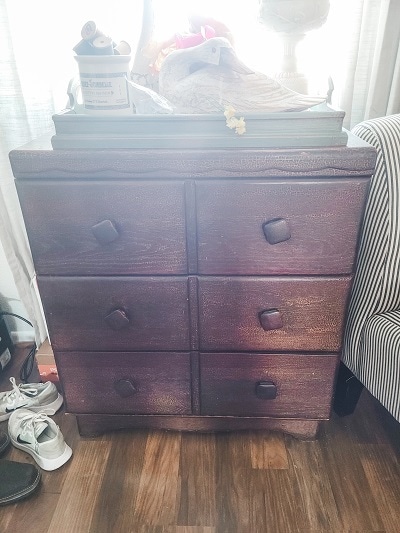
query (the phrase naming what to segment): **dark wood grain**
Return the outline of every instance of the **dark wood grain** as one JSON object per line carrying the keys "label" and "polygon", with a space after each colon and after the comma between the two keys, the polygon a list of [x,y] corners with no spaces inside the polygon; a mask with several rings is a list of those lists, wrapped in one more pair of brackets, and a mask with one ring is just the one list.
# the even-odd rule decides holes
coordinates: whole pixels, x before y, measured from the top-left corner
{"label": "dark wood grain", "polygon": [[[313,356],[286,354],[207,354],[202,353],[200,357],[201,378],[201,414],[208,415],[264,416],[320,419],[329,418],[334,375],[338,358],[334,355]],[[256,393],[257,383],[268,380],[273,382],[277,390],[275,399],[260,398]]]}
{"label": "dark wood grain", "polygon": [[[199,270],[200,274],[248,274],[255,275],[280,273],[285,274],[349,274],[353,268],[358,230],[369,179],[350,179],[309,180],[284,180],[264,182],[257,182],[253,180],[200,182],[196,186],[196,194],[198,217],[198,238]],[[290,229],[290,239],[270,245],[264,234],[263,225],[278,218],[285,220]]]}
{"label": "dark wood grain", "polygon": [[[395,530],[385,528],[374,497],[361,461],[363,436],[361,432],[360,439],[353,440],[353,432],[350,426],[351,419],[344,420],[342,425],[335,417],[330,425],[324,427],[321,432],[324,436],[320,445],[323,463],[326,467],[326,473],[329,478],[332,492],[340,518],[340,531],[351,531],[354,527],[354,516],[358,517],[359,531],[395,532]],[[364,442],[364,453],[370,445]],[[373,439],[373,435],[369,437]]]}
{"label": "dark wood grain", "polygon": [[[65,393],[67,410],[77,413],[105,413],[168,414],[191,414],[190,359],[188,353],[144,353],[138,352],[128,353],[120,352],[111,354],[107,352],[61,352],[56,354],[56,361],[60,368],[60,376]],[[135,391],[128,396],[120,393],[115,385],[122,380],[131,382]]]}
{"label": "dark wood grain", "polygon": [[[145,182],[140,180],[132,183],[118,181],[98,182],[81,180],[64,182],[45,180],[32,182],[17,182],[18,193],[29,236],[30,245],[38,274],[49,275],[74,275],[175,274],[183,274],[187,272],[184,187],[182,182]],[[114,241],[102,244],[96,238],[91,227],[109,219],[120,235]]]}
{"label": "dark wood grain", "polygon": [[[199,303],[200,347],[204,350],[230,350],[273,351],[280,350],[307,351],[336,351],[340,349],[345,307],[347,302],[347,296],[351,281],[350,277],[333,278],[307,277],[269,277],[199,277]],[[275,309],[279,311],[283,324],[281,328],[267,331],[262,327],[259,314],[268,309]]]}
{"label": "dark wood grain", "polygon": [[[92,277],[88,278],[52,277],[38,277],[38,283],[41,293],[47,321],[52,333],[51,340],[55,350],[136,350],[149,349],[190,350],[187,279],[183,277]],[[129,324],[122,329],[114,329],[105,319],[114,309],[124,309],[129,319]]]}
{"label": "dark wood grain", "polygon": [[316,439],[321,420],[286,418],[259,417],[253,416],[249,417],[205,416],[141,415],[105,414],[77,414],[76,418],[80,435],[86,437],[95,437],[110,431],[129,429],[146,429],[204,433],[215,432],[230,432],[254,430],[266,430],[282,432],[300,439]]}
{"label": "dark wood grain", "polygon": [[190,357],[191,382],[192,404],[192,414],[196,415],[200,415],[200,365],[199,356],[198,352],[191,352]]}
{"label": "dark wood grain", "polygon": [[[9,154],[25,219],[49,331],[65,393],[67,410],[77,413],[79,431],[84,436],[124,428],[151,428],[190,431],[278,430],[305,438],[315,438],[321,419],[329,417],[332,390],[341,347],[346,304],[352,280],[358,230],[368,185],[377,157],[374,149],[349,133],[348,146],[299,149],[212,149],[52,150],[39,141]],[[139,495],[136,509],[141,521],[133,527],[140,533],[146,515],[157,516],[146,524],[155,530],[169,528],[178,502],[173,494],[166,510],[160,508],[159,483],[164,484],[163,467],[154,470],[145,453],[146,472],[155,472],[156,485],[143,478],[143,491],[156,490],[154,502]],[[239,515],[261,513],[267,499],[261,482],[239,490],[239,497],[226,507],[228,532],[232,521],[239,524],[239,532],[260,528],[255,517],[241,521]],[[177,528],[198,525],[184,523],[195,518],[192,509],[180,504]],[[179,469],[165,462],[175,492],[179,484]],[[250,491],[256,501],[254,506],[241,505],[241,496]],[[161,440],[148,445],[165,460]],[[169,441],[165,443],[176,462],[177,444]],[[217,518],[209,527],[224,530],[225,523]],[[300,525],[315,524],[304,513]],[[235,470],[231,470],[234,483],[240,481]]]}
{"label": "dark wood grain", "polygon": [[376,157],[375,149],[349,132],[348,147],[335,147],[299,149],[239,149],[194,150],[177,148],[176,150],[142,150],[138,149],[120,150],[84,150],[74,151],[49,149],[49,143],[34,142],[18,150],[10,151],[10,161],[15,177],[25,179],[48,177],[52,179],[79,178],[144,178],[148,179],[169,178],[221,178],[230,177],[242,179],[246,177],[302,177],[325,178],[345,176],[369,176],[374,172]]}

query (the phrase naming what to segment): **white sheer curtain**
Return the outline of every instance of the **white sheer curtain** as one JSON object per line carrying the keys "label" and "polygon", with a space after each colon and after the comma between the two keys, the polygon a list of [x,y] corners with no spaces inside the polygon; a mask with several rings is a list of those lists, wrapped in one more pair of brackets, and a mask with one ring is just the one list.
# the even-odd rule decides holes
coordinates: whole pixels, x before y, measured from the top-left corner
{"label": "white sheer curtain", "polygon": [[338,38],[336,61],[332,74],[337,90],[333,100],[338,106],[346,111],[345,127],[351,127],[365,119],[400,113],[400,2],[396,0],[353,0],[349,2],[331,1],[331,15],[329,25]]}
{"label": "white sheer curtain", "polygon": [[[141,28],[142,0],[123,0],[105,3],[93,0],[62,2],[58,0],[0,0],[0,237],[21,298],[34,325],[38,343],[45,339],[46,330],[35,288],[33,267],[8,159],[8,152],[34,138],[53,130],[52,114],[65,107],[67,82],[76,72],[72,49],[79,39],[80,28],[88,20],[93,20],[116,40],[125,39],[135,48]],[[334,82],[333,104],[346,112],[345,127],[349,128],[364,119],[400,112],[400,0],[331,0],[331,9],[327,23],[319,30],[310,33],[300,47],[299,54],[306,70],[316,66],[319,76],[331,75]],[[257,21],[259,0],[153,0],[160,40],[175,32],[184,30],[187,12],[192,8],[221,20],[229,26],[235,37],[238,53],[244,61],[267,72],[271,69],[277,55],[276,42]]]}
{"label": "white sheer curtain", "polygon": [[80,39],[80,29],[87,20],[93,19],[98,20],[118,38],[132,41],[139,31],[141,15],[141,0],[121,2],[122,11],[118,11],[111,2],[106,8],[94,0],[62,2],[57,0],[42,0],[36,3],[29,0],[0,0],[0,239],[20,297],[30,320],[34,326],[37,345],[45,340],[47,333],[40,300],[37,292],[34,269],[8,157],[9,151],[45,134],[53,133],[52,114],[64,108],[67,101],[66,89],[70,78],[76,74],[72,48]]}

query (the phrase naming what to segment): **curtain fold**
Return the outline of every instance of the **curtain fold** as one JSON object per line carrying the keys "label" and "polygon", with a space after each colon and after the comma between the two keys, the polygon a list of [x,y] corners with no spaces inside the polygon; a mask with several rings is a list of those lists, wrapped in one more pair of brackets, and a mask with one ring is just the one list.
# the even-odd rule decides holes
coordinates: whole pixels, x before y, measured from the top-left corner
{"label": "curtain fold", "polygon": [[15,60],[12,35],[11,35],[6,2],[0,2],[0,47],[1,51],[0,62],[1,67],[0,86],[0,230],[0,239],[20,297],[28,314],[28,319],[32,322],[35,332],[35,338],[38,345],[45,340],[47,333],[46,326],[40,301],[37,291],[33,264],[21,212],[8,157],[9,151],[14,147],[30,140],[34,134],[31,130],[28,118],[30,112],[23,97],[17,65]]}
{"label": "curtain fold", "polygon": [[[72,0],[65,7],[65,14],[59,14],[63,3],[45,0],[39,3],[28,0],[0,0],[0,190],[0,237],[22,301],[35,328],[37,343],[42,342],[47,335],[45,322],[36,288],[34,270],[8,157],[9,151],[47,132],[53,133],[52,113],[62,110],[61,102],[66,102],[65,92],[74,64],[71,50],[78,40],[78,33],[83,23],[91,19],[105,20],[117,27],[119,23],[127,29],[122,38],[134,42],[134,37],[138,37],[137,22],[141,17],[143,0],[120,1],[117,8],[92,0],[82,3]],[[354,0],[347,2],[331,0],[330,24],[337,42],[341,42],[340,68],[336,74],[333,103],[346,112],[344,125],[349,129],[362,120],[400,112],[400,0]],[[258,10],[258,0],[247,0],[233,3],[239,18],[241,9]],[[196,2],[169,0],[171,13]],[[157,4],[165,9],[165,1],[154,0],[154,8]]]}
{"label": "curtain fold", "polygon": [[390,92],[386,114],[390,115],[400,112],[400,42],[397,47],[396,63],[395,64],[393,74],[393,80],[391,85]]}
{"label": "curtain fold", "polygon": [[348,25],[346,34],[341,36],[347,43],[346,51],[341,63],[342,72],[338,74],[340,78],[339,87],[333,102],[346,111],[344,126],[349,129],[364,120],[400,112],[400,56],[400,2],[396,0],[354,0],[344,6],[332,2],[332,8],[338,11],[340,17],[352,19],[351,32]]}
{"label": "curtain fold", "polygon": [[390,114],[393,106],[396,89],[396,76],[398,77],[400,29],[400,2],[393,0],[390,2],[383,2],[380,10],[375,42],[374,49],[370,81],[368,84],[368,91],[365,108],[364,118],[374,118]]}

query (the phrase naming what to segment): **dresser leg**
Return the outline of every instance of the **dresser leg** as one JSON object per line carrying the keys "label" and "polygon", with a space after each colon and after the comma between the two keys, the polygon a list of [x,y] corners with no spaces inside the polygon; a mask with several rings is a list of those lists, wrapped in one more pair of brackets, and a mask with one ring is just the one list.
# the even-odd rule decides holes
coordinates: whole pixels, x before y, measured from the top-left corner
{"label": "dresser leg", "polygon": [[293,424],[288,424],[286,428],[283,428],[283,431],[296,438],[302,440],[313,440],[317,438],[318,432],[320,425],[320,421],[316,420],[300,420],[298,421],[294,421]]}
{"label": "dresser leg", "polygon": [[333,409],[338,416],[346,416],[352,414],[355,409],[363,389],[364,388],[362,384],[350,370],[341,362],[340,364],[333,402]]}

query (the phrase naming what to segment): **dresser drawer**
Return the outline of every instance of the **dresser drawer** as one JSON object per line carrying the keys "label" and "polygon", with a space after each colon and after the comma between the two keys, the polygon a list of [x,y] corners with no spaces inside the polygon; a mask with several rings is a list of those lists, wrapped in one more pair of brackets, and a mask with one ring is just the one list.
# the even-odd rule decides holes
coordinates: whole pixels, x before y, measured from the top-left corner
{"label": "dresser drawer", "polygon": [[334,379],[338,357],[334,355],[302,355],[278,354],[274,355],[233,353],[210,354],[201,353],[200,360],[201,414],[207,415],[294,417],[324,419],[329,417]]}
{"label": "dresser drawer", "polygon": [[58,275],[151,274],[183,274],[187,270],[185,229],[184,186],[182,182],[175,182],[111,180],[107,182],[33,180],[16,182],[36,270],[40,274]]}
{"label": "dresser drawer", "polygon": [[65,352],[56,352],[57,365],[65,394],[67,411],[78,413],[158,414],[191,414],[190,374],[190,364],[189,353],[161,353]]}
{"label": "dresser drawer", "polygon": [[271,351],[336,351],[340,349],[344,315],[351,278],[347,277],[253,277],[200,277],[198,290],[199,308],[200,349],[209,351],[216,350]]}
{"label": "dresser drawer", "polygon": [[251,181],[243,182],[230,180],[196,183],[196,194],[198,223],[198,258],[199,272],[203,274],[334,274],[346,274],[352,272],[359,224],[369,179],[327,179],[318,181],[308,180]]}
{"label": "dresser drawer", "polygon": [[189,320],[187,278],[181,277],[132,277],[98,278],[39,277],[38,281],[53,348],[61,350],[130,350],[188,350],[190,345],[189,340]]}

